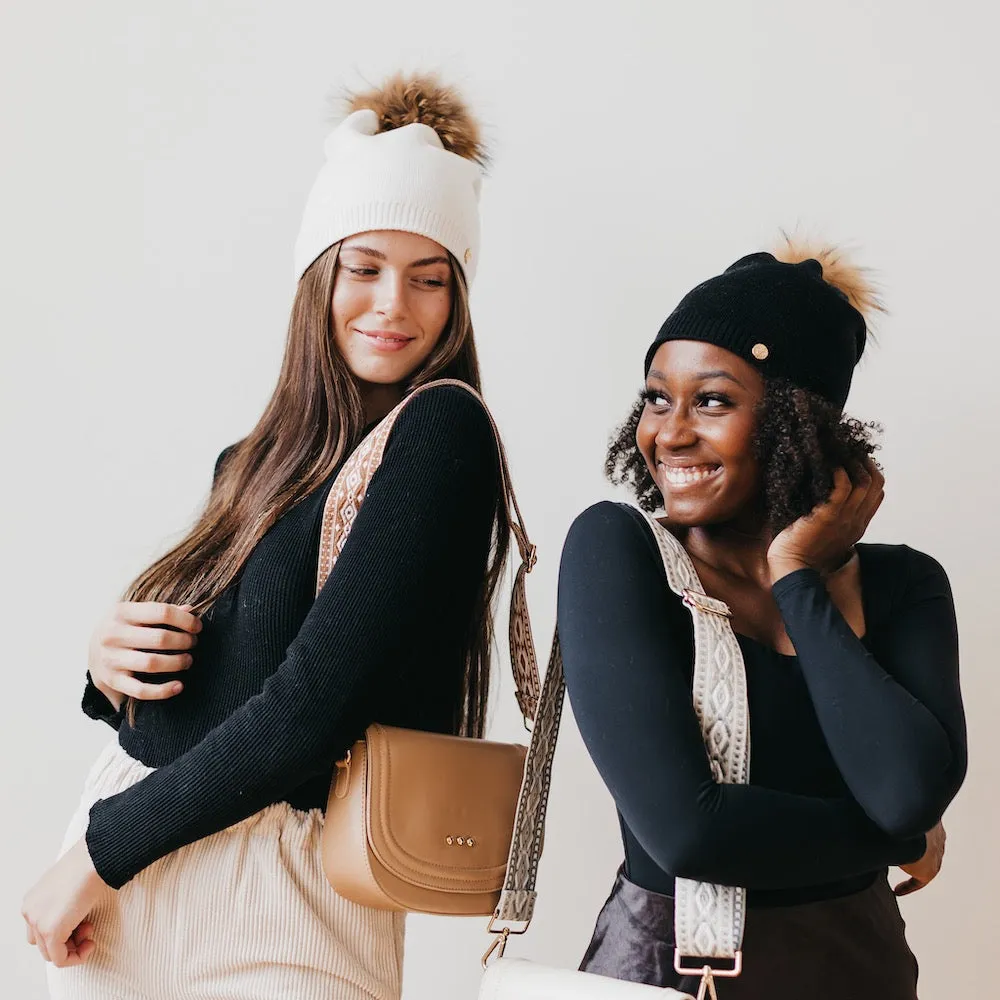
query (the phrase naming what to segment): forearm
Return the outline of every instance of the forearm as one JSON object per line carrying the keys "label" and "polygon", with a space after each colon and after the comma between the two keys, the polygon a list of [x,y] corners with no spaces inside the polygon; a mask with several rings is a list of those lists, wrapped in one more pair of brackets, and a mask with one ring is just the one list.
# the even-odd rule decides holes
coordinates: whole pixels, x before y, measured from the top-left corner
{"label": "forearm", "polygon": [[[318,686],[307,699],[291,677],[295,666],[288,664],[285,676],[276,675],[265,689],[180,758],[118,795],[98,801],[91,810],[86,838],[96,869],[107,884],[117,889],[153,862],[179,848],[241,821],[281,798],[324,765],[328,766],[347,744],[344,713],[317,711],[331,693]],[[274,712],[275,698],[282,698],[285,712]]]}
{"label": "forearm", "polygon": [[924,854],[923,836],[900,840],[891,839],[870,822],[856,803],[849,800],[790,795],[754,786],[718,785],[712,783],[686,805],[676,801],[667,806],[673,819],[665,823],[662,814],[645,818],[640,815],[627,816],[631,828],[649,854],[663,870],[681,877],[764,890],[794,888],[838,881],[914,860]]}
{"label": "forearm", "polygon": [[[820,576],[809,569],[786,576],[775,585],[774,594],[795,649],[827,744],[849,789],[871,819],[888,834],[904,837],[927,831],[937,820],[954,791],[955,758],[949,733],[932,712],[888,673],[851,629],[831,599]],[[945,673],[951,667],[943,650],[935,663],[937,648],[929,643],[922,655],[930,660],[922,670]]]}

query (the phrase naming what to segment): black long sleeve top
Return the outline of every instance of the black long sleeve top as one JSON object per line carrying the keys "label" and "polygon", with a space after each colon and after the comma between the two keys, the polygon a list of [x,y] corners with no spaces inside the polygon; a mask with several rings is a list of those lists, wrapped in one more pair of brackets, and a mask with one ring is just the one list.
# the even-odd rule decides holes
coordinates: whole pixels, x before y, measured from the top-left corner
{"label": "black long sleeve top", "polygon": [[637,510],[605,501],[579,515],[565,541],[559,580],[558,621],[570,701],[585,743],[616,804],[622,828],[628,877],[646,888],[671,895],[675,876],[748,887],[751,905],[777,905],[838,896],[864,887],[889,865],[915,860],[925,850],[925,834],[937,821],[963,781],[966,767],[965,725],[959,686],[956,624],[949,582],[937,561],[906,546],[859,544],[866,635],[858,639],[831,600],[820,576],[812,570],[794,571],[772,589],[797,655],[785,656],[747,637],[738,635],[747,673],[751,742],[749,786],[715,784],[692,703],[693,635],[689,612],[669,589],[652,531]]}
{"label": "black long sleeve top", "polygon": [[132,787],[92,806],[86,838],[96,869],[107,884],[118,888],[165,854],[237,822],[277,801],[305,810],[324,807],[333,766],[372,721],[439,732],[450,732],[461,692],[465,649],[475,602],[484,578],[499,490],[497,455],[489,419],[471,395],[455,387],[438,387],[423,392],[400,415],[345,546],[317,598],[315,592],[321,512],[335,475],[281,517],[258,543],[239,576],[205,616],[181,694],[169,700],[140,702],[133,729],[90,683],[84,698],[84,710],[119,727],[119,742],[129,755],[158,769]]}

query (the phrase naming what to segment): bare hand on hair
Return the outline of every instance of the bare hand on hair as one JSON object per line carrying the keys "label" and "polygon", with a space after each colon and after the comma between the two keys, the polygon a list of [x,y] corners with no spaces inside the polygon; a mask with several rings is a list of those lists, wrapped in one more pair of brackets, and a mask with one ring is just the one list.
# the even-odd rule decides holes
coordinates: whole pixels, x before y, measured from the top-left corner
{"label": "bare hand on hair", "polygon": [[781,531],[770,544],[767,555],[772,583],[799,569],[811,568],[823,573],[835,570],[849,558],[853,545],[862,538],[884,497],[884,476],[872,460],[868,458],[864,467],[855,474],[854,482],[843,467],[834,473],[834,487],[828,500]]}
{"label": "bare hand on hair", "polygon": [[137,677],[136,673],[159,674],[185,670],[191,666],[192,656],[188,651],[197,643],[196,635],[202,628],[201,620],[190,612],[192,607],[153,602],[123,602],[115,605],[94,631],[89,645],[88,666],[93,682],[117,710],[126,696],[142,700],[163,700],[179,694],[183,687],[180,681],[174,680],[164,683],[150,683]]}
{"label": "bare hand on hair", "polygon": [[946,833],[940,821],[926,836],[927,847],[923,856],[915,862],[900,866],[901,870],[910,877],[896,885],[893,890],[896,896],[903,896],[923,888],[936,877],[942,866],[946,840]]}

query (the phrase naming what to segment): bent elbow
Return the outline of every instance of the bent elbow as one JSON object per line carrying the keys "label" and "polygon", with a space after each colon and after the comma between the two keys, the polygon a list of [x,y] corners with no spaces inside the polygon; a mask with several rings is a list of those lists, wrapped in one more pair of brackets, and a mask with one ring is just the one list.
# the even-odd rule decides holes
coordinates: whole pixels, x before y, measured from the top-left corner
{"label": "bent elbow", "polygon": [[878,808],[868,811],[869,818],[887,835],[896,840],[905,840],[924,835],[940,821],[950,796],[924,793],[926,794],[907,797],[896,796],[893,800],[886,800],[879,803]]}
{"label": "bent elbow", "polygon": [[882,810],[880,814],[870,817],[883,832],[895,840],[906,840],[922,836],[935,827],[940,821],[944,811],[943,807],[938,801],[928,802],[901,803],[894,811]]}
{"label": "bent elbow", "polygon": [[964,761],[957,759],[949,753],[947,759],[937,758],[914,763],[907,774],[885,775],[877,794],[871,796],[867,804],[862,803],[868,816],[884,833],[895,839],[907,839],[924,835],[937,824],[961,786],[965,771]]}

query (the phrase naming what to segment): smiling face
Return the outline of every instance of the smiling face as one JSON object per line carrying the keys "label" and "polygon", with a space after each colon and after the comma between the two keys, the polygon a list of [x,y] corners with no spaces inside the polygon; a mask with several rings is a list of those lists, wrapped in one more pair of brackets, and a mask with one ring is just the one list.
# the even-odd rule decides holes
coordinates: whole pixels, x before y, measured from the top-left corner
{"label": "smiling face", "polygon": [[694,341],[676,340],[662,344],[654,356],[646,381],[646,403],[636,431],[636,442],[663,498],[670,522],[689,527],[735,521],[757,513],[760,506],[760,474],[754,449],[755,409],[764,397],[765,383],[757,371],[736,355],[717,346]]}
{"label": "smiling face", "polygon": [[331,304],[335,342],[351,371],[361,382],[373,385],[392,385],[404,382],[428,359],[447,327],[452,308],[454,279],[448,252],[434,241],[418,235],[394,231],[375,231],[355,235],[344,241],[340,248]]}

